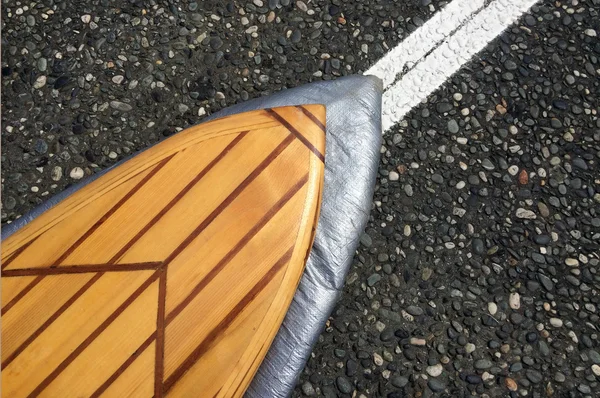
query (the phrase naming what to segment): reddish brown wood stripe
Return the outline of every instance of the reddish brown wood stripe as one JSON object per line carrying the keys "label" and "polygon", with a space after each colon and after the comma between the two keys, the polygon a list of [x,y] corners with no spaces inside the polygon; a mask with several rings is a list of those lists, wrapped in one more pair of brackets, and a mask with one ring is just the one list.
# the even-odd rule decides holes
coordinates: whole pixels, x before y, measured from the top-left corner
{"label": "reddish brown wood stripe", "polygon": [[54,265],[50,268],[35,268],[13,269],[4,271],[2,275],[4,277],[17,277],[41,275],[44,276],[50,275],[75,274],[101,272],[123,272],[158,269],[162,264],[162,262],[143,262],[139,263],[111,264],[85,265],[79,265],[58,267]]}
{"label": "reddish brown wood stripe", "polygon": [[160,276],[162,270],[157,270],[137,289],[99,326],[74,350],[29,394],[30,398],[36,397],[82,353],[110,324],[130,305]]}
{"label": "reddish brown wood stripe", "polygon": [[11,354],[3,361],[1,365],[3,369],[5,368],[19,355],[45,330],[59,317],[101,277],[104,273],[99,273],[95,275],[87,282],[56,311],[30,336]]}
{"label": "reddish brown wood stripe", "polygon": [[175,153],[164,159],[149,173],[128,192],[109,210],[72,245],[56,260],[56,264],[59,264],[63,261],[90,236],[107,220],[121,207],[155,175],[177,154]]}
{"label": "reddish brown wood stripe", "polygon": [[[45,277],[41,275],[33,280],[2,308],[1,313],[2,317],[4,315],[12,308],[27,294]],[[3,273],[7,271],[3,271]]]}
{"label": "reddish brown wood stripe", "polygon": [[207,227],[218,215],[222,213],[234,199],[238,197],[241,192],[253,181],[259,176],[261,172],[269,166],[289,145],[293,140],[293,135],[288,135],[252,172],[233,192],[222,202],[217,207],[206,219],[202,221],[194,231],[170,254],[164,262],[166,267]]}
{"label": "reddish brown wood stripe", "polygon": [[165,312],[166,300],[167,278],[167,268],[164,268],[161,274],[159,281],[158,306],[157,317],[156,342],[155,359],[155,373],[154,394],[154,398],[161,398],[163,395],[164,361],[165,329]]}
{"label": "reddish brown wood stripe", "polygon": [[265,109],[266,112],[274,118],[281,124],[284,126],[310,150],[324,163],[324,155],[305,137],[293,126],[284,118],[280,115],[273,109]]}
{"label": "reddish brown wood stripe", "polygon": [[292,187],[286,193],[246,234],[217,264],[214,268],[210,270],[207,274],[194,288],[167,316],[166,324],[169,325],[179,314],[222,270],[242,249],[277,213],[308,181],[308,173]]}
{"label": "reddish brown wood stripe", "polygon": [[96,398],[100,396],[113,382],[117,380],[120,375],[124,373],[127,369],[148,347],[154,340],[156,336],[156,332],[148,337],[136,351],[114,372],[89,398]]}
{"label": "reddish brown wood stripe", "polygon": [[1,266],[1,270],[3,270],[13,261],[23,252],[36,240],[39,238],[39,235],[34,238],[19,248],[6,260],[5,260]]}
{"label": "reddish brown wood stripe", "polygon": [[133,238],[110,259],[108,263],[115,263],[154,225],[169,211],[207,174],[211,170],[249,133],[249,131],[243,131],[225,147],[223,151],[214,159],[191,181],[187,184],[185,188],[178,193],[160,212],[153,217],[151,221],[146,224]]}
{"label": "reddish brown wood stripe", "polygon": [[325,133],[326,132],[326,128],[320,120],[311,112],[303,106],[297,106],[295,107],[299,109],[311,120]]}
{"label": "reddish brown wood stripe", "polygon": [[258,295],[268,284],[274,277],[290,260],[293,252],[293,246],[284,254],[254,286],[236,305],[225,317],[218,325],[214,327],[200,344],[180,365],[166,381],[164,385],[165,393],[167,393],[173,386],[197,361],[209,349],[222,333],[225,330],[231,325],[236,318]]}

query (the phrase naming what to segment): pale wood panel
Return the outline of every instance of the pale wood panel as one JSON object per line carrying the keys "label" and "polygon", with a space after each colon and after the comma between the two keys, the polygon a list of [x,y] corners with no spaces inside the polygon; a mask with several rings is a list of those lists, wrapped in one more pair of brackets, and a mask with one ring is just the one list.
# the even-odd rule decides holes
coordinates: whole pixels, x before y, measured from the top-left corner
{"label": "pale wood panel", "polygon": [[[167,315],[176,307],[200,281],[263,217],[300,179],[306,175],[306,171],[299,166],[307,161],[308,153],[298,141],[294,141],[291,145],[260,174],[208,227],[169,265],[169,277],[167,283],[169,294],[167,298]],[[284,169],[287,177],[282,179],[277,178]],[[194,266],[200,259],[202,267]],[[288,222],[294,224],[294,214]],[[279,236],[284,236],[283,230]],[[301,213],[299,208],[296,213]]]}
{"label": "pale wood panel", "polygon": [[3,395],[16,397],[27,396],[77,347],[145,281],[154,271],[141,271],[133,273],[107,273],[101,278],[55,322],[51,325],[16,358],[10,365],[1,371]]}
{"label": "pale wood panel", "polygon": [[109,385],[101,396],[106,397],[152,397],[154,394],[155,357],[156,342],[152,342],[134,361],[116,380]]}
{"label": "pale wood panel", "polygon": [[[73,264],[97,264],[106,263],[149,222],[159,212],[184,189],[187,184],[197,175],[238,135],[232,134],[212,139],[202,143],[204,149],[210,156],[200,157],[193,147],[179,153],[172,159],[126,203],[91,236],[62,263],[66,265]],[[164,259],[158,254],[154,258],[151,253],[146,251],[144,258],[140,262],[156,261]],[[144,205],[140,207],[140,201],[136,198],[152,198],[148,201],[144,201]],[[100,246],[104,250],[96,250]]]}
{"label": "pale wood panel", "polygon": [[[3,242],[3,260],[23,249],[17,260],[36,259],[32,249],[51,234],[76,235],[77,245],[59,258],[62,264],[52,269],[39,268],[39,258],[20,270],[11,270],[16,261],[3,272],[3,286],[22,289],[23,296],[8,312],[25,318],[38,289],[49,289],[51,278],[73,278],[71,289],[53,288],[60,298],[46,297],[59,303],[85,280],[81,275],[94,275],[80,290],[82,295],[50,324],[23,347],[2,373],[2,388],[16,396],[38,395],[83,396],[104,392],[109,396],[162,396],[170,391],[197,391],[186,372],[197,372],[197,363],[212,364],[217,377],[211,381],[221,396],[242,394],[269,346],[297,286],[313,236],[317,218],[323,174],[325,109],[321,106],[258,111],[227,118],[184,131],[132,159],[77,192]],[[136,173],[139,183],[123,195],[96,208],[95,202],[130,183]],[[17,330],[30,333],[39,322],[10,322],[9,336],[17,336]],[[89,216],[88,232],[70,229],[71,220]],[[172,199],[194,178],[199,180],[174,203]],[[198,174],[209,159],[217,159],[206,174]],[[227,142],[228,153],[214,157]],[[43,312],[54,310],[58,304],[52,302]],[[218,358],[225,355],[235,359],[226,363]],[[217,347],[223,355],[207,354]],[[30,247],[22,245],[37,237]],[[19,297],[9,292],[4,297]],[[7,278],[20,281],[4,283]]]}
{"label": "pale wood panel", "polygon": [[2,307],[8,303],[12,300],[27,286],[36,278],[33,276],[28,277],[12,278],[0,278],[1,284],[1,289]]}
{"label": "pale wood panel", "polygon": [[[119,262],[128,263],[143,261],[148,257],[165,259],[213,210],[243,182],[246,178],[285,137],[288,133],[280,127],[256,132],[252,132],[242,139],[239,146],[234,147],[225,159],[218,164],[169,212],[156,223],[122,258]],[[178,225],[174,230],[171,226]]]}
{"label": "pale wood panel", "polygon": [[[118,369],[119,365],[127,360],[145,340],[147,336],[151,335],[156,329],[158,293],[158,281],[155,281],[112,322],[108,328],[104,331],[44,390],[44,396],[53,397],[79,397],[92,395],[96,389]],[[94,369],[86,378],[80,377],[82,369]]]}
{"label": "pale wood panel", "polygon": [[[47,267],[54,264],[58,258],[90,228],[104,213],[147,175],[151,170],[146,170],[108,192],[86,207],[73,212],[73,216],[63,220],[46,233],[39,237],[23,252],[5,268],[6,270],[22,268],[28,268]],[[3,240],[2,244],[4,252],[5,243]],[[5,245],[9,245],[10,236]],[[64,231],[59,233],[53,231]]]}
{"label": "pale wood panel", "polygon": [[[8,312],[2,315],[2,363],[20,346],[32,335],[58,310],[73,296],[77,293],[80,288],[93,277],[93,274],[81,274],[77,275],[59,275],[47,278],[34,288]],[[22,279],[20,278],[1,278],[5,281]],[[23,317],[24,312],[27,316]]]}
{"label": "pale wood panel", "polygon": [[[165,350],[167,354],[165,364],[165,376],[169,377],[186,358],[188,353],[194,350],[206,337],[210,332],[241,300],[277,261],[293,246],[298,226],[287,222],[292,217],[296,216],[298,207],[302,205],[305,192],[299,192],[244,248],[227,266],[222,269],[212,282],[203,289],[167,327],[166,331]],[[277,242],[273,240],[274,230],[278,236]],[[268,251],[264,250],[266,244],[270,247]],[[246,333],[252,333],[250,328]]]}

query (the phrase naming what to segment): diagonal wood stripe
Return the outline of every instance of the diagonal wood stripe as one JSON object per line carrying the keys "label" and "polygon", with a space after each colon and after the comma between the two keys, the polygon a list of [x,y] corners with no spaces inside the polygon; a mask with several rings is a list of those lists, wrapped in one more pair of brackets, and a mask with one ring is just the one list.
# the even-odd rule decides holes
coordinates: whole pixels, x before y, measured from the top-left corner
{"label": "diagonal wood stripe", "polygon": [[104,331],[126,308],[130,305],[155,281],[160,277],[162,270],[160,269],[156,271],[133,293],[100,325],[66,358],[30,393],[29,397],[31,398],[36,397],[59,375]]}
{"label": "diagonal wood stripe", "polygon": [[5,368],[39,336],[45,330],[59,317],[80,297],[98,280],[101,278],[104,273],[98,273],[88,281],[55,312],[28,338],[7,358],[3,361],[1,365],[3,369]]}
{"label": "diagonal wood stripe", "polygon": [[150,228],[154,225],[168,212],[211,170],[249,133],[249,131],[243,131],[223,149],[223,151],[214,159],[191,181],[187,184],[185,188],[178,193],[161,211],[157,214],[128,242],[108,261],[109,264],[117,262],[137,241],[143,237]]}
{"label": "diagonal wood stripe", "polygon": [[212,345],[223,331],[227,329],[236,318],[254,299],[268,284],[274,277],[290,260],[293,252],[294,247],[291,247],[269,270],[257,283],[237,304],[225,317],[218,325],[214,327],[200,344],[182,363],[164,383],[164,390],[166,394],[172,387],[185,373],[188,369],[194,365],[197,361]]}
{"label": "diagonal wood stripe", "polygon": [[161,266],[162,262],[142,262],[140,263],[116,264],[80,265],[66,266],[60,267],[54,266],[51,268],[28,268],[7,270],[2,273],[2,277],[17,277],[41,275],[40,276],[70,274],[88,273],[101,272],[123,272],[158,269]]}
{"label": "diagonal wood stripe", "polygon": [[286,193],[258,222],[221,260],[194,288],[167,316],[166,325],[170,324],[179,314],[205,287],[209,283],[216,277],[219,273],[242,249],[277,213],[308,181],[308,173],[292,187]]}
{"label": "diagonal wood stripe", "polygon": [[[99,220],[81,237],[58,259],[53,267],[55,267],[59,264],[88,237],[107,219],[115,212],[136,192],[170,160],[177,154],[175,153],[164,159],[146,176]],[[41,275],[36,278],[18,294],[5,306],[2,308],[1,313],[3,315],[12,308],[30,291],[39,283],[43,280],[44,275]]]}
{"label": "diagonal wood stripe", "polygon": [[39,235],[38,235],[23,245],[19,248],[6,260],[5,260],[1,266],[1,270],[3,270],[13,261],[23,252],[33,243],[39,238]]}
{"label": "diagonal wood stripe", "polygon": [[204,220],[200,224],[164,261],[165,266],[167,266],[210,224],[248,185],[258,177],[262,171],[268,167],[270,163],[282,153],[291,143],[294,139],[293,135],[290,134],[275,148],[231,194]]}
{"label": "diagonal wood stripe", "polygon": [[311,120],[324,132],[326,132],[326,128],[318,118],[311,112],[303,106],[295,106],[300,110]]}
{"label": "diagonal wood stripe", "polygon": [[117,380],[119,376],[125,372],[129,367],[148,347],[155,340],[156,336],[156,331],[146,339],[140,346],[119,368],[101,385],[98,388],[95,392],[90,395],[90,398],[96,398],[102,395],[106,390],[113,382]]}
{"label": "diagonal wood stripe", "polygon": [[310,150],[323,162],[325,161],[324,156],[315,146],[294,127],[284,118],[280,115],[273,109],[265,109],[266,112],[274,118],[280,123],[284,126]]}
{"label": "diagonal wood stripe", "polygon": [[[45,277],[41,274],[33,280],[11,300],[1,309],[1,315],[4,315],[12,308],[27,294]],[[4,270],[3,275],[5,271]]]}
{"label": "diagonal wood stripe", "polygon": [[159,281],[158,308],[157,315],[156,343],[155,362],[154,398],[163,398],[164,362],[165,330],[165,315],[167,279],[167,268],[165,267],[162,271]]}

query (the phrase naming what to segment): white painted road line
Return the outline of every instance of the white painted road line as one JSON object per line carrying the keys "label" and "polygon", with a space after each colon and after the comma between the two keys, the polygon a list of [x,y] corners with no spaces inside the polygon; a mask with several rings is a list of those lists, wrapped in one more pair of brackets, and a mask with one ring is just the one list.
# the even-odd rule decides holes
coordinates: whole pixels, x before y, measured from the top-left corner
{"label": "white painted road line", "polygon": [[440,86],[476,54],[513,23],[538,0],[495,0],[486,7],[466,21],[460,28],[445,39],[434,49],[383,93],[382,116],[383,131],[385,132],[402,119],[413,107],[417,105]]}
{"label": "white painted road line", "polygon": [[434,15],[402,42],[396,46],[367,71],[364,75],[374,75],[382,79],[384,89],[388,88],[404,70],[410,68],[441,43],[444,39],[458,28],[475,13],[485,7],[485,0],[454,0]]}

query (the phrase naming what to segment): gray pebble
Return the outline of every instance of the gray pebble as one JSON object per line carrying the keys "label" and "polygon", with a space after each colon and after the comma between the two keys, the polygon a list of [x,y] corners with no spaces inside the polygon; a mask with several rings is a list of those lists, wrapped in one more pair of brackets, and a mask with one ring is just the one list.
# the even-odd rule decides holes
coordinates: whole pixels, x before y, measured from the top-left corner
{"label": "gray pebble", "polygon": [[111,101],[110,104],[111,108],[118,110],[122,112],[128,112],[132,110],[133,108],[132,106],[126,103],[118,101]]}
{"label": "gray pebble", "polygon": [[538,371],[534,369],[528,369],[526,372],[526,376],[528,380],[535,384],[536,384],[540,383],[543,379],[543,378],[542,374]]}
{"label": "gray pebble", "polygon": [[375,273],[368,277],[367,282],[368,286],[373,286],[382,279],[381,275],[376,273]]}
{"label": "gray pebble", "polygon": [[424,313],[423,309],[417,306],[408,306],[406,309],[406,313],[407,311],[410,315],[417,316],[423,315]]}
{"label": "gray pebble", "polygon": [[455,134],[459,132],[459,127],[457,122],[453,119],[452,119],[448,121],[447,126],[449,132],[453,134]]}
{"label": "gray pebble", "polygon": [[446,384],[442,381],[436,378],[430,378],[427,384],[430,389],[434,392],[441,392],[445,390],[446,388]]}
{"label": "gray pebble", "polygon": [[344,393],[345,394],[349,394],[353,391],[353,387],[349,380],[346,377],[342,376],[338,376],[336,379],[336,384],[340,392]]}
{"label": "gray pebble", "polygon": [[492,367],[493,365],[493,363],[488,359],[480,359],[476,361],[475,361],[474,365],[475,369],[482,370],[488,369]]}
{"label": "gray pebble", "polygon": [[443,184],[444,182],[444,178],[439,174],[433,174],[431,178],[433,182],[437,183],[438,184]]}
{"label": "gray pebble", "polygon": [[403,376],[397,375],[398,376],[394,376],[391,380],[392,385],[397,388],[401,388],[405,387],[408,383],[409,382],[408,378]]}

